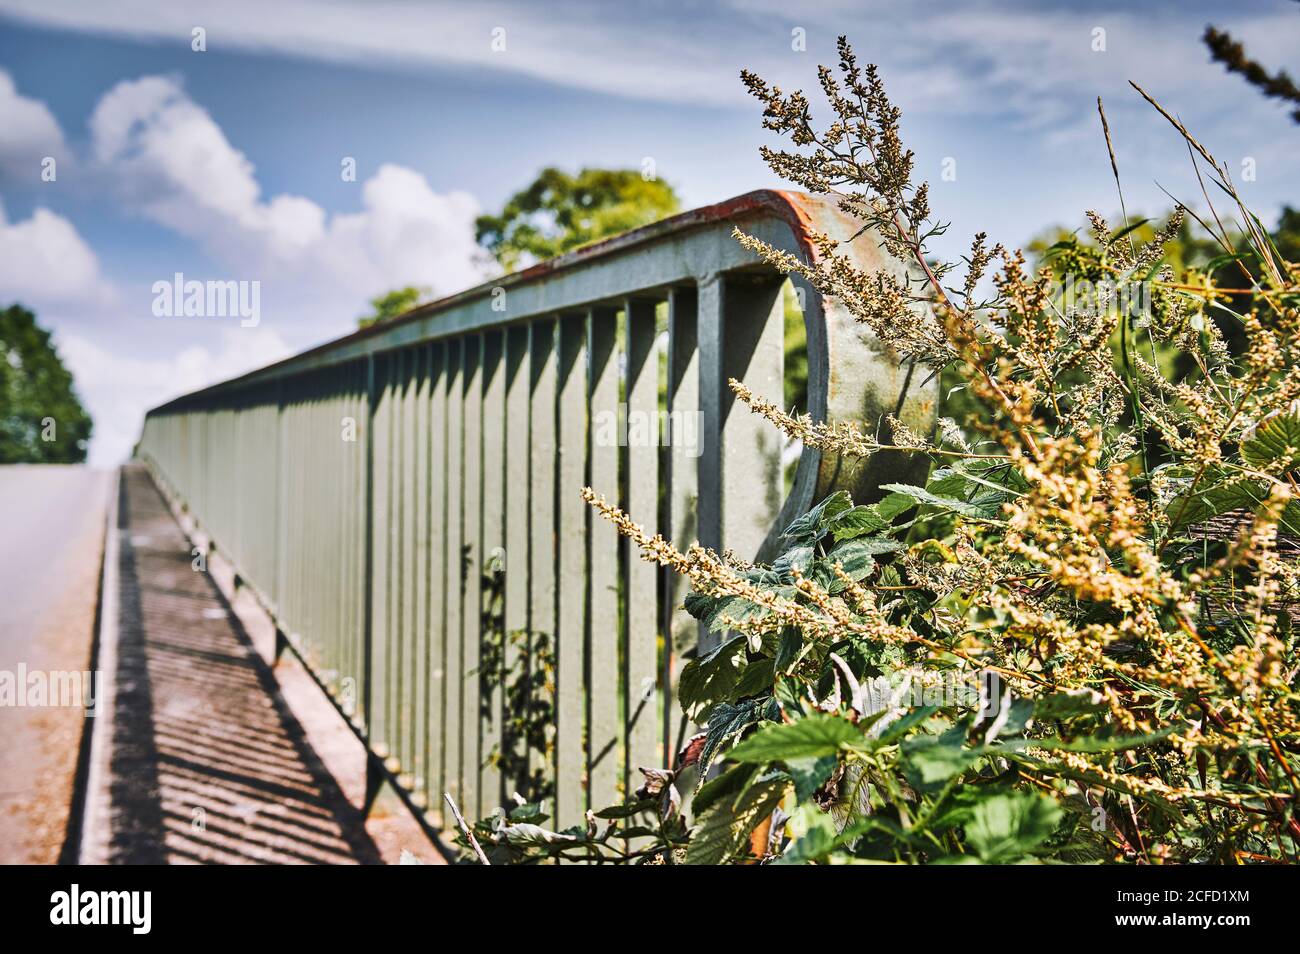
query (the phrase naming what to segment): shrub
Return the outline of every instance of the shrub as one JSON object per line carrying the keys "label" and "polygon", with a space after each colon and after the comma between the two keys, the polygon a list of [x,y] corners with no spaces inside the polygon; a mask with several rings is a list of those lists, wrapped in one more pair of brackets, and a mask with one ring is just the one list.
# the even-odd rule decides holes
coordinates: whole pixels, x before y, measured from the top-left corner
{"label": "shrub", "polygon": [[[764,106],[764,126],[790,140],[790,150],[763,150],[773,170],[864,220],[892,254],[913,264],[911,277],[860,273],[826,235],[816,239],[822,258],[811,265],[738,233],[746,247],[840,301],[897,355],[961,387],[962,420],[943,418],[934,435],[914,433],[895,420],[888,444],[846,422],[821,423],[763,402],[734,380],[736,395],[788,435],[838,453],[925,455],[933,465],[925,486],[890,485],[874,504],[833,494],[787,528],[784,551],[772,565],[754,566],[694,545],[683,551],[640,527],[588,488],[585,498],[651,559],[691,579],[687,609],[722,638],[722,646],[685,666],[679,692],[687,716],[707,729],[689,742],[672,770],[644,769],[646,785],[624,805],[589,814],[587,826],[553,833],[535,804],[479,824],[476,834],[497,860],[534,861],[557,856],[674,863],[1005,862],[1032,860],[1163,862],[1294,861],[1300,847],[1295,612],[1300,505],[1292,500],[1300,457],[1300,370],[1294,346],[1300,319],[1296,274],[1238,198],[1224,165],[1148,96],[1190,146],[1194,163],[1236,203],[1243,232],[1205,225],[1224,253],[1203,273],[1176,276],[1161,255],[1186,213],[1180,208],[1148,243],[1090,213],[1095,242],[1059,242],[1041,270],[977,235],[962,264],[934,260],[926,242],[939,232],[875,67],[860,68],[841,38],[839,71],[819,71],[834,121],[819,129],[801,92],[786,94],[747,72],[743,81]],[[1235,263],[1235,288],[1212,279]]]}

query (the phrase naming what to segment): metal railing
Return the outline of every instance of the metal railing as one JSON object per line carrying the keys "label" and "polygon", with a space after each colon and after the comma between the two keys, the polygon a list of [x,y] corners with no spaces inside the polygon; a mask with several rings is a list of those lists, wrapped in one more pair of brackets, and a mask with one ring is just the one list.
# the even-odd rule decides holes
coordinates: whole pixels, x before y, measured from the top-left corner
{"label": "metal railing", "polygon": [[[561,826],[637,787],[637,768],[671,760],[681,729],[671,694],[682,654],[708,638],[680,608],[685,584],[632,554],[610,525],[591,514],[577,492],[586,483],[680,546],[698,541],[753,556],[770,555],[785,524],[833,489],[847,488],[859,499],[885,480],[903,479],[904,454],[850,462],[805,448],[787,494],[776,430],[737,404],[725,382],[732,376],[779,404],[783,400],[783,279],[733,239],[734,226],[805,259],[816,254],[814,231],[845,240],[859,228],[824,199],[766,190],[678,216],[468,290],[251,373],[176,399],[147,413],[139,451],[161,487],[221,549],[369,747],[373,758],[434,827],[442,823],[436,793],[451,792],[468,816],[487,814],[514,792],[545,791]],[[858,419],[874,430],[886,412],[924,429],[935,409],[935,386],[912,378],[846,310],[796,280],[808,337],[808,408],[815,418]],[[843,247],[861,268],[900,269],[865,237]]]}

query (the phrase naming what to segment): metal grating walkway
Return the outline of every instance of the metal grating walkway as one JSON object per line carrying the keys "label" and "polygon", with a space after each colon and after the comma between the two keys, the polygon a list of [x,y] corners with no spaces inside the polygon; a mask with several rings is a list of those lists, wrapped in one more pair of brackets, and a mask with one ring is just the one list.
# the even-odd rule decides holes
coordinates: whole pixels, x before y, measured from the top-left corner
{"label": "metal grating walkway", "polygon": [[99,791],[89,791],[89,799],[100,799],[105,831],[88,834],[86,861],[111,863],[320,864],[379,863],[379,854],[364,828],[362,814],[349,802],[316,755],[280,695],[273,676],[208,575],[192,569],[190,545],[142,465],[123,469],[118,502],[118,632],[114,665],[115,692],[103,737],[107,744]]}

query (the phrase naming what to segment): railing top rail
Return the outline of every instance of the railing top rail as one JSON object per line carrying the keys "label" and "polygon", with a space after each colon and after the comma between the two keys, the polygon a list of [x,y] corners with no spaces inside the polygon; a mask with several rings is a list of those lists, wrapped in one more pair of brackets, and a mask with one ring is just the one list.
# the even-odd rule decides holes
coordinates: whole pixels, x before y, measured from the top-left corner
{"label": "railing top rail", "polygon": [[[248,386],[419,341],[503,325],[552,310],[575,307],[581,300],[598,301],[610,290],[575,284],[563,294],[540,294],[523,309],[510,308],[506,313],[468,314],[489,304],[494,293],[539,289],[558,278],[567,278],[593,265],[603,265],[631,251],[644,251],[646,246],[670,243],[706,228],[732,222],[768,219],[788,232],[762,236],[808,259],[816,255],[811,236],[814,231],[839,232],[833,222],[844,218],[831,200],[802,193],[778,190],[757,190],[716,204],[695,209],[573,251],[420,306],[396,318],[348,334],[244,374],[171,399],[147,412],[149,416],[203,398],[241,389]],[[757,262],[755,257],[730,240],[726,248],[705,255],[695,248],[661,269],[640,268],[641,275],[616,283],[619,292],[633,295],[641,288],[658,287]],[[467,313],[453,321],[458,310]]]}

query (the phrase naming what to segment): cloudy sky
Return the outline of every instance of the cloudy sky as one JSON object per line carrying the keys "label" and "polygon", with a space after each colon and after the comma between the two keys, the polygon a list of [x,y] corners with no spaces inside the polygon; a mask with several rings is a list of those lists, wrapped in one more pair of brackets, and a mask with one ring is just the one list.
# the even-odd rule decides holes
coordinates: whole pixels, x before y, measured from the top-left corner
{"label": "cloudy sky", "polygon": [[[1299,70],[1300,4],[1291,1],[971,2],[724,0],[720,2],[408,2],[404,0],[230,0],[206,4],[174,0],[0,0],[0,305],[20,300],[52,329],[97,425],[91,461],[108,466],[128,454],[147,406],[348,331],[370,296],[411,283],[449,294],[484,277],[472,234],[474,215],[497,206],[544,165],[640,167],[647,157],[692,207],[777,183],[755,154],[766,137],[736,75],[745,66],[784,86],[814,88],[816,63],[833,61],[834,36],[847,32],[863,60],[876,62],[904,114],[904,129],[939,216],[953,223],[946,250],[958,252],[979,229],[1015,246],[1055,223],[1078,224],[1084,210],[1117,208],[1094,99],[1105,98],[1131,213],[1156,214],[1170,206],[1160,187],[1196,206],[1199,195],[1185,150],[1171,129],[1127,87],[1132,78],[1158,97],[1235,169],[1245,195],[1269,221],[1285,203],[1300,203],[1300,126],[1211,62],[1198,39],[1208,22],[1229,29],[1265,64]],[[152,284],[178,272],[191,279],[260,281],[261,323],[154,317]],[[356,159],[355,182],[340,175],[345,157]],[[196,26],[206,31],[206,51],[191,49]],[[55,160],[55,181],[41,178],[46,158]]]}

